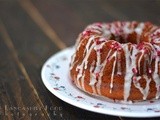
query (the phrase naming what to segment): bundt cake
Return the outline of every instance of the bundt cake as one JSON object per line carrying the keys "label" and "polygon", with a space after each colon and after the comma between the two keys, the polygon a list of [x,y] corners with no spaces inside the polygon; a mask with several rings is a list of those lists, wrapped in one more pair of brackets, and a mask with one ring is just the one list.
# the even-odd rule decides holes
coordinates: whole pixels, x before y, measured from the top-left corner
{"label": "bundt cake", "polygon": [[153,98],[157,100],[160,96],[160,27],[156,26],[149,22],[138,22],[134,21],[130,22],[121,22],[118,21],[110,23],[95,23],[88,26],[85,29],[79,36],[76,42],[75,48],[75,52],[71,58],[70,69],[70,75],[73,82],[77,87],[86,92],[91,94],[96,95],[107,97],[116,100],[122,100],[126,101],[133,100],[148,100]]}

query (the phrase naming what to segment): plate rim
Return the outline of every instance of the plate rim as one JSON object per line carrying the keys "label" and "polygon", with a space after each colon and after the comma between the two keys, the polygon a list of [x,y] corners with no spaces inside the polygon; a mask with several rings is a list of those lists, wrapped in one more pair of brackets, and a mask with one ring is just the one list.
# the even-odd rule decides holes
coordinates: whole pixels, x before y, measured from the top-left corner
{"label": "plate rim", "polygon": [[[130,112],[126,111],[114,110],[107,108],[109,109],[97,108],[95,112],[94,107],[89,105],[85,106],[83,103],[79,102],[75,102],[75,100],[71,99],[68,98],[64,96],[52,88],[50,84],[49,83],[48,81],[47,83],[47,78],[45,76],[45,71],[47,63],[48,63],[52,60],[50,59],[56,58],[56,56],[59,56],[57,55],[64,53],[62,52],[68,51],[74,48],[73,46],[71,47],[69,47],[59,51],[56,53],[52,55],[46,60],[41,69],[41,78],[43,83],[48,90],[55,96],[61,100],[75,107],[81,108],[81,109],[96,113],[98,113],[106,115],[119,116],[124,117],[139,118],[143,118],[148,117],[146,118],[156,117],[160,117],[160,112],[159,114],[155,112],[152,112],[152,115],[149,111],[150,114],[147,114],[147,112],[134,112],[136,111]],[[114,104],[113,102],[112,104]]]}

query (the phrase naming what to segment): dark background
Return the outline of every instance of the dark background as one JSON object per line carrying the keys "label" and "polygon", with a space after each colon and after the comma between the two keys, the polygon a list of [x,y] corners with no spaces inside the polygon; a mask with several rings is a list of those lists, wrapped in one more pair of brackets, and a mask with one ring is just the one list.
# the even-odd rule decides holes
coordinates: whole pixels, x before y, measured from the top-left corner
{"label": "dark background", "polygon": [[[140,21],[149,21],[159,25],[160,23],[160,0],[109,0],[111,1],[103,0],[18,0],[20,1],[12,0],[0,0],[0,119],[12,120],[31,120],[29,119],[38,120],[62,119],[73,120],[86,120],[90,119],[111,120],[131,120],[134,118],[117,117],[89,112],[72,106],[64,102],[57,98],[48,91],[43,84],[40,76],[42,64],[53,54],[67,47],[74,45],[76,39],[79,33],[83,30],[85,26],[94,22],[108,22],[120,20],[121,21],[129,21],[133,20]],[[159,118],[149,118],[152,120],[158,120]],[[33,109],[33,107],[40,108],[37,110]],[[54,109],[49,109],[49,107],[56,108]]]}

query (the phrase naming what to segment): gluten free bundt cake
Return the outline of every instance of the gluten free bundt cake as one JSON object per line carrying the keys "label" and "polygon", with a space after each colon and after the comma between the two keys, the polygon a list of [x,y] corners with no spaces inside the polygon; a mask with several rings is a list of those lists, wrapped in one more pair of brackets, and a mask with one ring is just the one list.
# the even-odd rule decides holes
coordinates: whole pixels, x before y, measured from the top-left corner
{"label": "gluten free bundt cake", "polygon": [[75,47],[76,51],[72,57],[70,67],[70,74],[72,79],[76,86],[82,90],[91,94],[96,95],[102,96],[117,100],[122,100],[126,101],[131,100],[146,100],[154,98],[157,99],[160,97],[160,27],[154,25],[148,22],[140,23],[135,21],[129,22],[118,22],[106,23],[95,23],[88,26],[86,28],[79,36],[76,43]]}

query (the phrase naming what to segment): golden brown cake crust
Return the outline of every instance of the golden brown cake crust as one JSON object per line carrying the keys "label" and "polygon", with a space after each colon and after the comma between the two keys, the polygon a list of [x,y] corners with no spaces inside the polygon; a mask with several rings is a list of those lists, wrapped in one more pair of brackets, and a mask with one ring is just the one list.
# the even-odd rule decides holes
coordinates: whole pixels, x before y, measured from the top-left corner
{"label": "golden brown cake crust", "polygon": [[112,99],[123,100],[143,100],[155,98],[158,99],[160,95],[160,28],[148,22],[140,23],[134,21],[132,22],[124,22],[102,23],[95,23],[88,26],[79,36],[77,40],[75,53],[72,57],[70,68],[70,74],[72,79],[77,87],[84,91],[89,93],[107,97]]}

